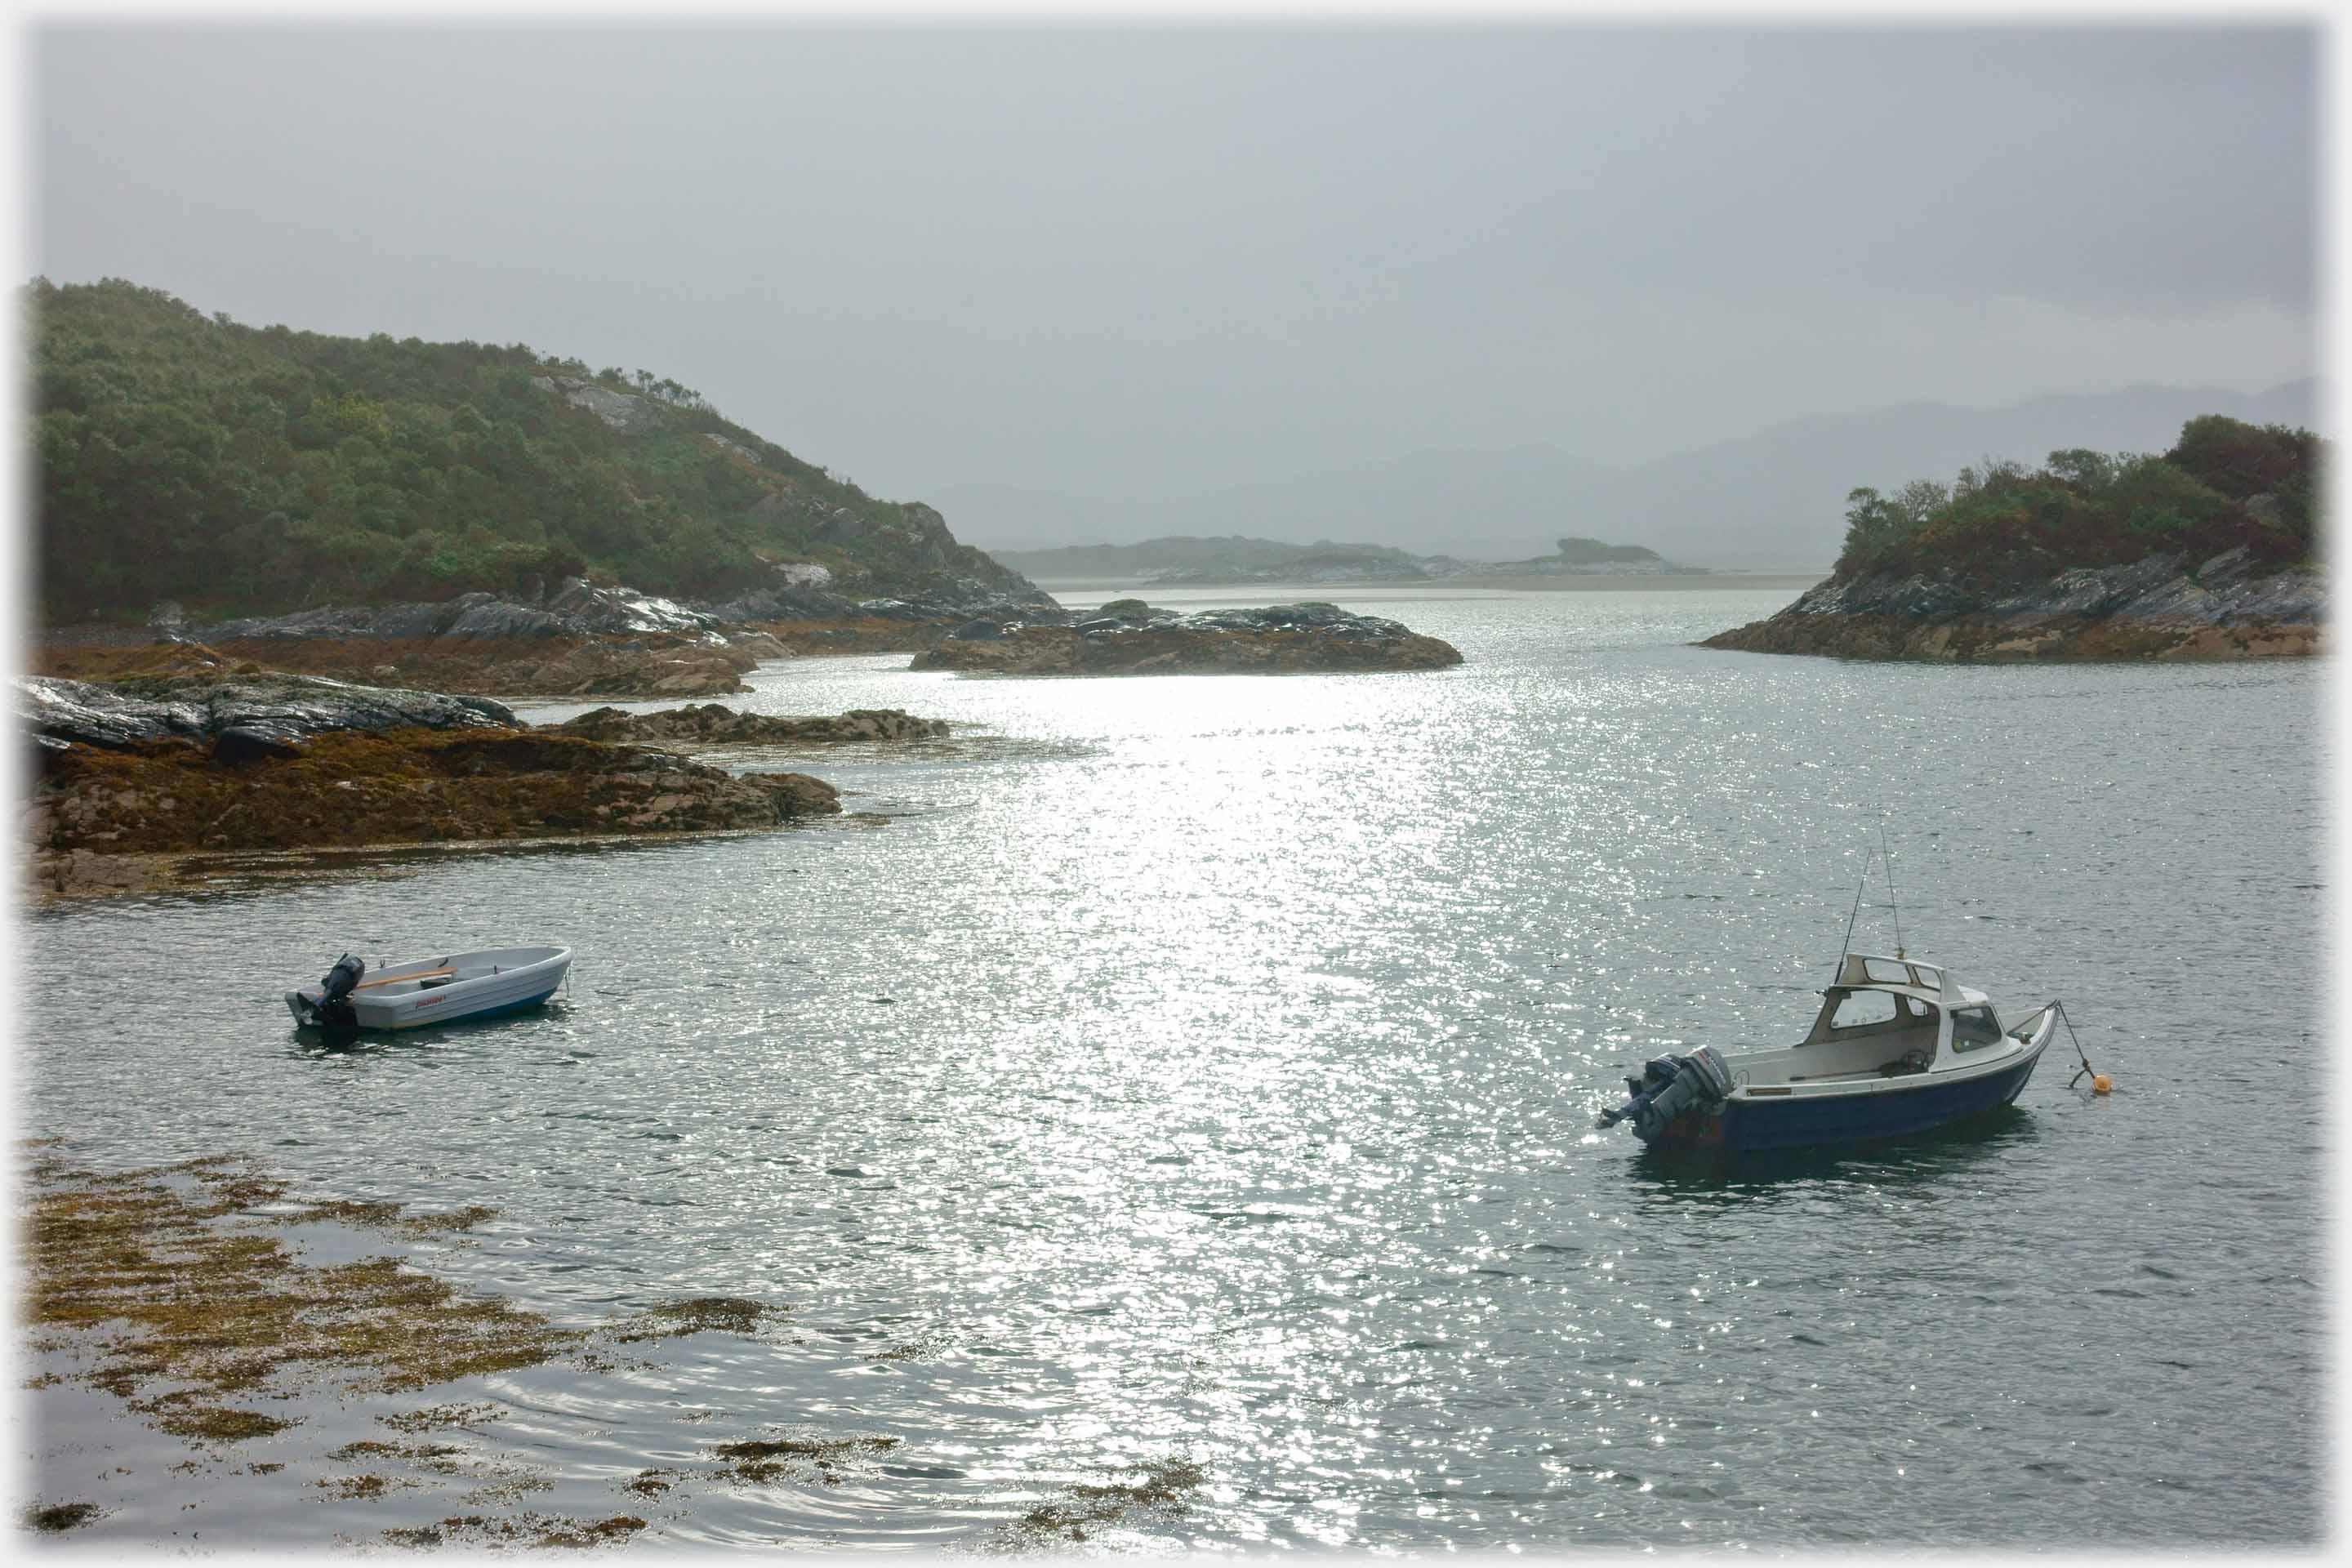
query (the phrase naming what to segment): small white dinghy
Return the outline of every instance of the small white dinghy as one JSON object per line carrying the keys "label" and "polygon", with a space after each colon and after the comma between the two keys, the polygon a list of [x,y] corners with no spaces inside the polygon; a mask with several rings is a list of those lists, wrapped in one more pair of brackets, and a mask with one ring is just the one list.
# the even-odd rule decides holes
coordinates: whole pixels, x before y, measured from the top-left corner
{"label": "small white dinghy", "polygon": [[474,952],[381,965],[373,974],[361,958],[346,952],[319,984],[286,992],[285,999],[299,1026],[392,1030],[521,1012],[544,1003],[563,981],[572,955],[569,947],[534,946]]}

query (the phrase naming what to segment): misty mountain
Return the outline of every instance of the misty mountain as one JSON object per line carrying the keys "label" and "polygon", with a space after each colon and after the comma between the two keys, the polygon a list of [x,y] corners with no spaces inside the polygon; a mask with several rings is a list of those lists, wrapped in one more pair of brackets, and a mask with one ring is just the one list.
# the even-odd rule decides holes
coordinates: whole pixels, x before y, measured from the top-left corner
{"label": "misty mountain", "polygon": [[2197,414],[2318,428],[2323,384],[2305,379],[2252,395],[2211,388],[2136,386],[2107,394],[2048,395],[1990,410],[1921,402],[1859,414],[1810,417],[1639,465],[1604,468],[1548,447],[1421,452],[1354,468],[1129,502],[1002,486],[944,486],[929,497],[965,540],[1013,550],[1129,542],[1167,534],[1237,534],[1303,543],[1328,537],[1469,558],[1507,559],[1541,555],[1565,532],[1643,544],[1677,562],[1713,566],[1824,569],[1839,552],[1846,492],[1859,485],[1891,489],[1914,478],[1949,479],[1959,467],[1993,456],[2037,464],[2055,448],[2164,451]]}

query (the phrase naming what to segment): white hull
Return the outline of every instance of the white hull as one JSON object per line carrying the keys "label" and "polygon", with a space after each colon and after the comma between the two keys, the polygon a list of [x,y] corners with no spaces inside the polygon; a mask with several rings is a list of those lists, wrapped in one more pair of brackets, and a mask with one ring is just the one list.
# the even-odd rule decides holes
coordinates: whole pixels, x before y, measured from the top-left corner
{"label": "white hull", "polygon": [[[521,1010],[545,1001],[563,981],[572,958],[571,949],[543,946],[485,951],[404,962],[370,969],[348,1000],[359,1029],[398,1030]],[[285,1000],[298,1025],[320,1025],[321,986],[314,984],[286,992]]]}

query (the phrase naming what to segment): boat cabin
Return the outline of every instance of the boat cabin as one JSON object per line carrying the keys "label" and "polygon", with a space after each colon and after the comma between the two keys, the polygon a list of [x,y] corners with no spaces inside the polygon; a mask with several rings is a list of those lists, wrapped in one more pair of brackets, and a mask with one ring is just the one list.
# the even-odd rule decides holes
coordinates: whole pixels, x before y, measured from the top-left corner
{"label": "boat cabin", "polygon": [[1805,1040],[1790,1049],[1738,1054],[1728,1060],[1737,1083],[1775,1085],[1896,1077],[1967,1065],[1971,1053],[2003,1041],[2003,1030],[1986,994],[1962,985],[1944,968],[1900,957],[1850,953],[1843,956],[1834,983],[1823,991],[1823,1003]]}

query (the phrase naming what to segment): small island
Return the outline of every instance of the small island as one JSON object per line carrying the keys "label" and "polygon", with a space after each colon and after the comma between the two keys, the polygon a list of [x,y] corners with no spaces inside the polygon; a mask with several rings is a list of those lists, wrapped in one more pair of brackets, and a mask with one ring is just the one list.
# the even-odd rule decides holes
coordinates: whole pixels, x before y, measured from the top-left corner
{"label": "small island", "polygon": [[2000,460],[1963,468],[1950,485],[1916,479],[1891,497],[1866,488],[1850,492],[1844,547],[1832,575],[1772,617],[1708,637],[1699,646],[1743,651],[1964,662],[2054,659],[2223,659],[2308,656],[2322,650],[2326,585],[2316,558],[2324,444],[2309,431],[2205,416],[2188,422],[2173,448],[2160,455],[2058,450],[2038,470]]}
{"label": "small island", "polygon": [[1074,626],[1025,626],[975,620],[915,658],[910,668],[980,674],[1080,676],[1190,673],[1286,673],[1433,669],[1461,664],[1463,656],[1452,645],[1382,617],[1353,615],[1326,602],[1181,614],[1131,598],[1112,601]]}

